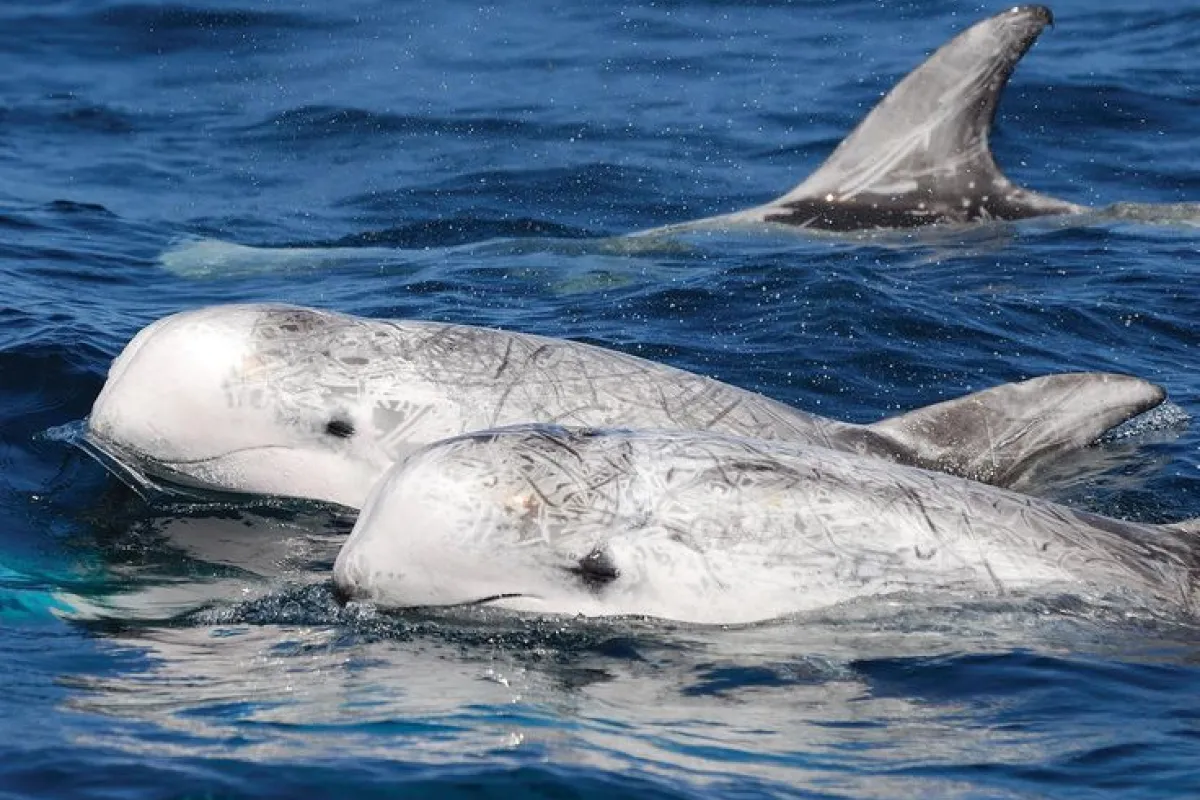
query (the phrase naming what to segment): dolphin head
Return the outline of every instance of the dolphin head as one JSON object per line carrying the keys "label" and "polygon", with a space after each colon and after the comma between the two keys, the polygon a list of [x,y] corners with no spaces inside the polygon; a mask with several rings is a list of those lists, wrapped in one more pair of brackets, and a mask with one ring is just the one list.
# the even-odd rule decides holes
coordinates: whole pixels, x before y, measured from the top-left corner
{"label": "dolphin head", "polygon": [[389,608],[490,604],[518,610],[596,615],[621,612],[612,600],[621,593],[622,576],[607,556],[606,541],[628,526],[630,499],[617,462],[612,464],[617,482],[586,487],[595,474],[585,476],[574,469],[580,462],[571,440],[587,432],[562,436],[556,426],[531,425],[471,433],[429,445],[392,468],[373,490],[334,566],[334,584],[345,599],[367,601]]}
{"label": "dolphin head", "polygon": [[339,367],[339,354],[311,347],[313,327],[343,322],[341,317],[282,306],[230,305],[183,312],[159,320],[138,333],[111,365],[108,378],[88,417],[87,442],[136,476],[145,474],[190,487],[305,497],[358,507],[370,486],[391,461],[369,436],[371,408],[368,400]]}
{"label": "dolphin head", "polygon": [[796,574],[772,555],[778,548],[758,546],[763,532],[730,491],[726,473],[713,467],[717,452],[754,453],[754,445],[713,435],[692,446],[689,432],[608,431],[547,425],[521,425],[470,433],[431,444],[394,466],[375,487],[334,565],[334,584],[344,599],[368,601],[385,608],[487,604],[522,611],[593,616],[636,614],[693,622],[742,622],[765,618],[786,609],[795,592]]}

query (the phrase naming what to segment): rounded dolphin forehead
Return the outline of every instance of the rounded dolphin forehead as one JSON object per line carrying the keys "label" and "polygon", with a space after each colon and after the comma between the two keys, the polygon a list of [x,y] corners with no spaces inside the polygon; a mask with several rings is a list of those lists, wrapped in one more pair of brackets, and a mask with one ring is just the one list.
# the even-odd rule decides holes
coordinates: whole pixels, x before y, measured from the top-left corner
{"label": "rounded dolphin forehead", "polygon": [[381,395],[408,379],[444,381],[449,377],[486,371],[486,365],[479,366],[480,358],[489,361],[503,354],[504,347],[495,331],[431,322],[364,319],[338,313],[302,308],[280,307],[262,311],[254,320],[248,334],[257,360],[255,364],[260,377],[284,379],[298,372],[321,375],[326,382],[366,387]]}
{"label": "rounded dolphin forehead", "polygon": [[168,383],[168,387],[182,381],[192,386],[206,384],[215,378],[222,380],[240,369],[250,350],[246,337],[255,316],[242,306],[230,308],[206,308],[182,312],[159,319],[142,329],[126,346],[112,364],[102,397],[118,386]]}
{"label": "rounded dolphin forehead", "polygon": [[569,527],[592,523],[601,525],[629,512],[629,484],[637,475],[626,467],[620,447],[600,458],[582,458],[568,440],[534,431],[515,433],[484,431],[444,440],[412,455],[392,472],[382,490],[383,501],[400,514],[399,507],[413,503],[455,520],[473,519],[472,526],[488,526],[515,534],[518,540],[558,538]]}
{"label": "rounded dolphin forehead", "polygon": [[268,398],[271,404],[285,407],[323,409],[340,401],[353,400],[367,395],[386,396],[404,379],[400,337],[387,324],[358,319],[340,314],[301,308],[261,308],[250,318],[245,333],[246,353],[231,372],[226,389],[241,399]]}
{"label": "rounded dolphin forehead", "polygon": [[293,364],[318,365],[328,368],[340,365],[349,373],[395,354],[398,345],[395,334],[386,325],[339,314],[303,308],[276,308],[262,311],[253,318],[248,334],[260,370],[281,369]]}
{"label": "rounded dolphin forehead", "polygon": [[[139,333],[115,361],[98,404],[116,394],[139,397],[139,407],[146,408],[146,397],[158,397],[174,406],[247,415],[255,409],[282,413],[285,420],[305,410],[323,414],[352,402],[363,393],[363,381],[355,373],[362,356],[361,335],[354,336],[357,320],[341,315],[280,306],[237,304],[202,308],[178,313],[154,322]],[[164,390],[144,393],[141,387],[166,384]]]}

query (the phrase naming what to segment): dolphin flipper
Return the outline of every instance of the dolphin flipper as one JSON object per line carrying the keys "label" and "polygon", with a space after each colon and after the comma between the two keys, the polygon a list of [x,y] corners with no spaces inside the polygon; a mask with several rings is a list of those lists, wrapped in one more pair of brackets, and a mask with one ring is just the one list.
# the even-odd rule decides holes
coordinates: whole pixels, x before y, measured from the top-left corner
{"label": "dolphin flipper", "polygon": [[1018,219],[1041,215],[1080,212],[1085,208],[1026,190],[1010,182],[997,167],[989,147],[989,136],[1000,94],[1018,62],[1053,16],[1043,5],[1013,8],[974,25],[944,45],[899,83],[869,114],[815,173],[786,195],[766,205],[724,217],[731,221],[767,221],[823,230],[844,231],[869,228],[905,228],[937,223],[962,223],[996,219]]}
{"label": "dolphin flipper", "polygon": [[1016,486],[1027,480],[1052,454],[1088,446],[1112,428],[1163,403],[1167,393],[1155,384],[1133,377],[1106,373],[1063,373],[1003,385],[919,409],[865,427],[869,438],[864,449],[887,453],[907,463],[969,477],[998,486]]}

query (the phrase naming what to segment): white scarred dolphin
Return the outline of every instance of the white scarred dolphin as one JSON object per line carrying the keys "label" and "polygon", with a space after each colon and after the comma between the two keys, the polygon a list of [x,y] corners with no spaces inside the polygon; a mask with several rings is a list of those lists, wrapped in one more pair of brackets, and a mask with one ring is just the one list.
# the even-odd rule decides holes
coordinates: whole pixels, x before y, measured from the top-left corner
{"label": "white scarred dolphin", "polygon": [[704,432],[599,431],[548,426],[524,426],[469,434],[434,444],[396,465],[374,490],[334,565],[334,585],[344,597],[392,608],[488,603],[518,610],[587,615],[637,614],[698,623],[745,623],[817,609],[861,598],[928,593],[965,597],[1057,592],[1141,600],[1154,608],[1191,614],[1200,598],[1200,521],[1172,527],[1118,521],[965,479],[811,445],[751,440]]}
{"label": "white scarred dolphin", "polygon": [[1053,456],[1088,445],[1114,426],[1163,402],[1164,390],[1138,378],[1098,373],[1052,375],[998,387],[867,425],[849,424],[809,414],[758,394],[634,356],[576,342],[476,327],[417,321],[370,320],[332,312],[282,305],[234,304],[182,312],[157,321],[138,333],[114,362],[88,421],[87,439],[98,450],[133,471],[200,488],[307,498],[359,508],[372,484],[395,460],[430,442],[472,430],[525,422],[669,429],[695,429],[811,444],[887,458],[1001,485],[1023,485]]}

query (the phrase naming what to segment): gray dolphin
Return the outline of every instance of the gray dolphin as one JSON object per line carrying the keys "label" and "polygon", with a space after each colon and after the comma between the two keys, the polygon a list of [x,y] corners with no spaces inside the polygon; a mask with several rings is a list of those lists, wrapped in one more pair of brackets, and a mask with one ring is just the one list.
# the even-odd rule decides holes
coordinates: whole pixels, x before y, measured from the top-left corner
{"label": "gray dolphin", "polygon": [[933,224],[1009,220],[1086,211],[1086,207],[1045,196],[1013,184],[997,167],[989,146],[989,135],[1001,93],[1016,65],[1053,16],[1044,6],[1019,6],[979,22],[949,41],[894,87],[816,171],[787,194],[762,206],[687,225],[707,225],[716,222],[769,222],[820,230],[849,231],[876,228],[908,228]]}
{"label": "gray dolphin", "polygon": [[132,471],[202,488],[309,498],[359,508],[371,485],[392,463],[418,447],[466,431],[522,422],[703,430],[821,445],[941,470],[1001,485],[1023,485],[1052,457],[1089,444],[1116,425],[1163,402],[1164,390],[1138,378],[1099,373],[1059,374],[1001,386],[862,426],[809,414],[763,396],[675,368],[583,343],[483,328],[418,321],[370,320],[338,313],[285,305],[235,304],[186,311],[160,320],[140,331],[116,359],[88,420],[87,439],[96,450]]}
{"label": "gray dolphin", "polygon": [[[657,227],[602,240],[599,250],[624,254],[655,250],[663,236],[705,229],[773,224],[794,230],[840,232],[905,229],[938,224],[964,224],[1070,214],[1078,216],[1078,225],[1132,220],[1149,224],[1196,225],[1200,217],[1200,203],[1147,204],[1121,203],[1098,210],[1044,195],[1013,184],[997,166],[988,142],[1000,97],[1015,67],[1053,17],[1048,7],[1033,5],[1015,7],[978,22],[942,46],[897,84],[841,143],[816,171],[786,194],[763,205],[726,214]],[[329,247],[255,247],[212,239],[186,239],[172,244],[159,256],[160,265],[176,274],[199,277],[322,268],[335,264],[376,262],[394,257],[397,251],[389,248]],[[500,242],[488,246],[506,248],[512,245]]]}
{"label": "gray dolphin", "polygon": [[1200,595],[1200,520],[1174,527],[1118,521],[958,477],[810,445],[753,440],[697,431],[643,432],[521,426],[473,433],[431,445],[395,466],[374,489],[334,564],[334,584],[343,596],[392,608],[487,603],[519,610],[590,615],[640,614],[699,623],[747,623],[870,597],[930,593],[963,597],[1070,592],[1088,597],[1140,601],[1155,609],[1191,615]]}

